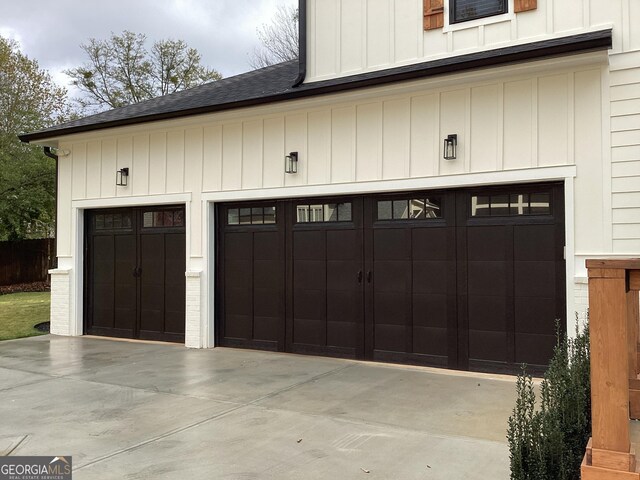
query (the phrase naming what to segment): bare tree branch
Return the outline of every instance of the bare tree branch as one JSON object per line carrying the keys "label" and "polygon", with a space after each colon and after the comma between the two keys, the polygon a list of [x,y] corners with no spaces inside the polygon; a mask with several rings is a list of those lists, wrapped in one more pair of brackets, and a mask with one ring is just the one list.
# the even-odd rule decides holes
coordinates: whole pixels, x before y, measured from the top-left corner
{"label": "bare tree branch", "polygon": [[152,98],[169,94],[222,78],[216,70],[201,65],[201,57],[197,50],[190,48],[183,40],[161,40],[154,43],[150,52],[145,47],[146,35],[125,31],[120,35],[112,34],[108,40],[98,40],[93,38],[86,44],[80,45],[90,60],[81,66],[64,72],[72,78],[72,83],[85,93],[85,96],[75,100],[89,113],[136,103]]}
{"label": "bare tree branch", "polygon": [[297,59],[299,54],[299,35],[298,30],[299,14],[298,9],[293,6],[280,5],[270,23],[261,25],[257,30],[257,34],[261,43],[260,47],[255,48],[249,60],[250,65],[254,68],[260,68],[287,61]]}

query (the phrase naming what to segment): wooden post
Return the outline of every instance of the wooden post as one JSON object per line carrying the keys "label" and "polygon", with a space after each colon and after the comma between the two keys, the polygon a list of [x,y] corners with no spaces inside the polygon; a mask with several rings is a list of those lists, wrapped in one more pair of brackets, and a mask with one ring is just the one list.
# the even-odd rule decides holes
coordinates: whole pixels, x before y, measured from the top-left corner
{"label": "wooden post", "polygon": [[631,449],[629,433],[630,403],[630,386],[633,393],[637,381],[638,303],[638,291],[630,292],[630,271],[640,270],[640,259],[627,260],[588,260],[589,291],[592,419],[592,434],[582,466],[582,480],[627,479],[640,480],[640,475],[636,471],[635,453]]}
{"label": "wooden post", "polygon": [[628,342],[629,384],[629,407],[631,419],[640,419],[640,381],[637,376],[640,372],[638,361],[638,345],[639,323],[640,316],[639,291],[630,289],[626,294],[626,301],[628,328]]}

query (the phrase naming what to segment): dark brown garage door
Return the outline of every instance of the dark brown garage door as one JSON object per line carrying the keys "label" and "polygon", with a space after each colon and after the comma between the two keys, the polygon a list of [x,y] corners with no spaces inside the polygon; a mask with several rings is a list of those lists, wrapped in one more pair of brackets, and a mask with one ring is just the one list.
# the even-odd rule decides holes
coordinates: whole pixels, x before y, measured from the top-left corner
{"label": "dark brown garage door", "polygon": [[121,209],[87,211],[86,218],[85,305],[85,332],[89,334],[155,340],[183,342],[185,317],[185,232],[183,207],[146,207]]}
{"label": "dark brown garage door", "polygon": [[557,318],[564,325],[563,194],[561,185],[535,185],[476,190],[415,192],[410,194],[291,200],[257,204],[231,204],[218,207],[219,250],[218,255],[217,332],[218,344],[305,353],[493,371],[515,371],[523,361],[533,366],[546,364],[552,351]]}

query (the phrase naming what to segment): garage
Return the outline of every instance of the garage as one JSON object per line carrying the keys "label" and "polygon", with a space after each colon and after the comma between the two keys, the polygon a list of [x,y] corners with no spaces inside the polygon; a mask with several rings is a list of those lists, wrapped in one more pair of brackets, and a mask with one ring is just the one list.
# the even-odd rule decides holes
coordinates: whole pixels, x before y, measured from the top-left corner
{"label": "garage", "polygon": [[85,213],[85,240],[86,250],[84,294],[84,305],[85,333],[94,335],[177,342],[184,342],[185,320],[185,224],[184,206],[149,207],[90,210]]}
{"label": "garage", "polygon": [[500,187],[322,198],[307,198],[217,205],[217,249],[216,336],[218,345],[485,371],[516,371],[522,362],[541,369],[549,361],[555,342],[556,320],[565,325],[564,204],[562,184],[527,184]]}

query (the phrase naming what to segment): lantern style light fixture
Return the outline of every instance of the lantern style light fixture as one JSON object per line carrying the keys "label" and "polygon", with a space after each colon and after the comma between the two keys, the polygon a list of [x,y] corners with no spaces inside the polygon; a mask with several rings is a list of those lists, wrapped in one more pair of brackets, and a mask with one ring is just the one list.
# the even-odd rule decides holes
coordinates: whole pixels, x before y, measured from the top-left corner
{"label": "lantern style light fixture", "polygon": [[126,167],[116,171],[116,185],[119,186],[128,186],[129,168]]}
{"label": "lantern style light fixture", "polygon": [[285,173],[289,174],[293,174],[297,173],[298,169],[298,152],[292,152],[285,157]]}
{"label": "lantern style light fixture", "polygon": [[444,155],[444,159],[448,160],[452,160],[456,159],[457,151],[457,134],[449,134],[444,140],[444,150],[443,148]]}

